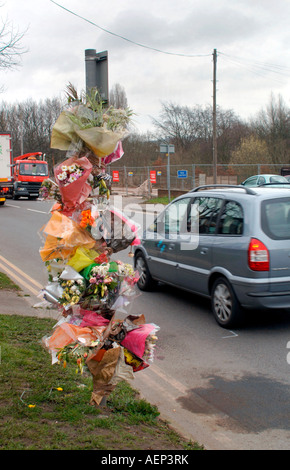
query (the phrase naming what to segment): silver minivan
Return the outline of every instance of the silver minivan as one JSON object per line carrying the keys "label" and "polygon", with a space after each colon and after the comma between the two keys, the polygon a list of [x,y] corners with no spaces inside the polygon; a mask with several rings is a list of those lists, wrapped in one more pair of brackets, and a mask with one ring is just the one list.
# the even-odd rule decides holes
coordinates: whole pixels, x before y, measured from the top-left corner
{"label": "silver minivan", "polygon": [[211,298],[212,311],[218,324],[226,328],[232,328],[239,325],[244,317],[245,309],[279,309],[290,308],[290,190],[285,188],[249,188],[241,186],[222,185],[201,186],[171,202],[144,233],[140,245],[136,246],[134,254],[134,261],[140,276],[137,285],[142,290],[151,290],[159,281]]}

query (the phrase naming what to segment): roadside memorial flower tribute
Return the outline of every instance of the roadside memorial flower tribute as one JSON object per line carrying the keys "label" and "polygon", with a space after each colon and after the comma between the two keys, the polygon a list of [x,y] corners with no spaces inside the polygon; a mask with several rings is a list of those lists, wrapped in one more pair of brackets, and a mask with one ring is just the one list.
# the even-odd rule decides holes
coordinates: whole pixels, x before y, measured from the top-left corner
{"label": "roadside memorial flower tribute", "polygon": [[[79,98],[71,84],[67,90],[69,106],[60,115],[52,130],[51,147],[67,151],[65,160],[54,167],[54,178],[45,181],[41,189],[41,197],[54,200],[50,220],[40,231],[43,243],[39,253],[47,270],[48,282],[41,292],[42,302],[59,309],[60,318],[51,332],[43,338],[43,343],[51,355],[53,364],[61,364],[64,368],[69,363],[73,363],[78,373],[91,373],[93,384],[91,404],[99,406],[103,398],[111,392],[120,380],[132,379],[135,373],[148,367],[153,358],[159,327],[153,323],[147,324],[143,314],[128,314],[127,308],[134,296],[138,274],[131,264],[118,260],[118,252],[139,243],[138,226],[122,212],[110,204],[111,179],[106,167],[123,156],[122,140],[127,134],[127,127],[132,112],[111,107],[105,109],[96,89]],[[123,318],[117,318],[118,313],[122,314]]]}

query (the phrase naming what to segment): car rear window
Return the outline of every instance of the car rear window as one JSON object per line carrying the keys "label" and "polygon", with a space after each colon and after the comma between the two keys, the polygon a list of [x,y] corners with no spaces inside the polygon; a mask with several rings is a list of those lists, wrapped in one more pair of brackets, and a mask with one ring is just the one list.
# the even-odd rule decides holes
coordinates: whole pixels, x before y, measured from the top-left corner
{"label": "car rear window", "polygon": [[272,239],[290,239],[290,198],[277,198],[275,199],[267,200],[262,202],[261,211],[261,222],[263,231]]}

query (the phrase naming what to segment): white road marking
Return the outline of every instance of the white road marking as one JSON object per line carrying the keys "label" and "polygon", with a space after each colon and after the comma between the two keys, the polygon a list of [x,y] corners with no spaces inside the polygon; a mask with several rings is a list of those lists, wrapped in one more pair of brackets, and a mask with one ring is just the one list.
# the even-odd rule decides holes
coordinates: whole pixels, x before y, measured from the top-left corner
{"label": "white road marking", "polygon": [[222,339],[230,338],[237,337],[239,337],[237,336],[239,335],[234,332],[230,330],[229,332],[233,334],[231,335],[230,335],[222,337]]}
{"label": "white road marking", "polygon": [[27,208],[26,210],[39,213],[45,214],[49,214],[49,212],[42,211],[38,210],[32,209]]}
{"label": "white road marking", "polygon": [[11,204],[7,204],[6,202],[6,206],[17,208],[21,209],[20,208],[20,206],[18,206]]}

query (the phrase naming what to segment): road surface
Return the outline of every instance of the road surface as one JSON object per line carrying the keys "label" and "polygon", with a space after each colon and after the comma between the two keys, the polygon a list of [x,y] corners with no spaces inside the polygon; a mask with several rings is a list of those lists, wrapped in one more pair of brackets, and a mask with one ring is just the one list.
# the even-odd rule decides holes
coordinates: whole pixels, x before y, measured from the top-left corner
{"label": "road surface", "polygon": [[[217,325],[210,312],[210,303],[206,300],[162,284],[154,293],[142,293],[136,289],[136,295],[129,306],[128,313],[144,314],[147,322],[155,322],[160,328],[154,362],[149,368],[136,374],[132,386],[139,389],[146,399],[157,405],[162,415],[187,437],[204,445],[207,449],[232,450],[290,449],[290,396],[289,387],[290,365],[290,313],[286,311],[249,313],[249,319],[243,329],[232,331],[223,329]],[[35,293],[37,285],[46,285],[47,273],[39,255],[39,249],[43,243],[38,231],[50,218],[49,211],[52,203],[23,200],[9,200],[0,208],[1,260],[2,267],[8,266],[3,259],[18,270],[17,275],[25,281],[25,274],[36,281],[32,286]],[[142,226],[143,220],[140,207],[135,205],[129,214]],[[127,250],[117,253],[121,261],[132,262]],[[147,225],[152,216],[148,215],[146,219]]]}

